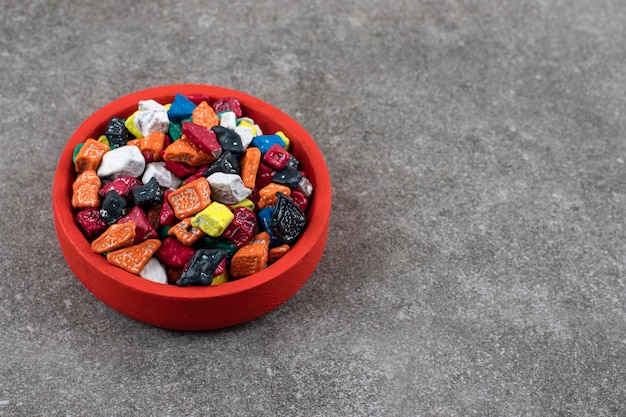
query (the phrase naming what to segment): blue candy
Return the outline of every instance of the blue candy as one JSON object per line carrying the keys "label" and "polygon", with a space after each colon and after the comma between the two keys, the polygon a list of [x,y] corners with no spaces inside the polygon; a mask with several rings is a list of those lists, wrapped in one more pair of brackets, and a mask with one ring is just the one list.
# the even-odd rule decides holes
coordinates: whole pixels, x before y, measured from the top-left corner
{"label": "blue candy", "polygon": [[285,149],[285,143],[283,139],[278,135],[261,135],[253,138],[252,141],[252,145],[260,149],[262,154],[266,153],[272,145],[277,144]]}
{"label": "blue candy", "polygon": [[174,99],[167,113],[170,121],[177,123],[183,119],[187,118],[191,116],[193,111],[196,107],[194,103],[181,94],[177,94]]}

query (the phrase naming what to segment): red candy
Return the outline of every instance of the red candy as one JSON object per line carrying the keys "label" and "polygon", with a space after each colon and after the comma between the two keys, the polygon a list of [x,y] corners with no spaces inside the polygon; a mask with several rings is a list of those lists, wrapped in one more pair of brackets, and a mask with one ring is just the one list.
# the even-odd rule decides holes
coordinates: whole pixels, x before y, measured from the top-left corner
{"label": "red candy", "polygon": [[191,257],[195,253],[194,249],[183,244],[173,237],[167,237],[162,241],[162,245],[154,255],[165,265],[172,268],[183,268]]}
{"label": "red candy", "polygon": [[171,226],[177,223],[178,220],[172,207],[168,200],[168,195],[173,191],[168,189],[164,191],[164,196],[162,205],[159,217],[159,224],[163,226]]}
{"label": "red candy", "polygon": [[308,205],[308,198],[305,194],[300,191],[296,190],[293,190],[290,196],[293,202],[304,212],[305,212]]}
{"label": "red candy", "polygon": [[85,235],[88,239],[92,239],[99,235],[103,232],[108,228],[108,224],[103,220],[99,213],[99,208],[91,208],[78,212],[76,216],[76,220]]}
{"label": "red candy", "polygon": [[247,244],[253,237],[257,222],[257,219],[255,213],[243,207],[238,207],[233,211],[234,218],[221,235],[229,239],[239,248]]}
{"label": "red candy", "polygon": [[225,111],[229,111],[229,110],[234,112],[237,118],[242,118],[242,111],[240,103],[236,98],[226,97],[227,98],[222,98],[213,103],[213,108],[217,114]]}
{"label": "red candy", "polygon": [[202,151],[209,155],[211,155],[215,158],[218,158],[222,152],[222,148],[218,142],[216,134],[211,130],[197,124],[190,122],[185,122],[182,126],[182,133]]}
{"label": "red candy", "polygon": [[277,170],[284,168],[287,164],[291,156],[284,148],[277,144],[273,144],[267,151],[263,156],[263,161],[269,165]]}
{"label": "red candy", "polygon": [[157,238],[158,235],[156,231],[149,222],[143,210],[139,206],[135,206],[124,216],[115,223],[121,224],[130,221],[134,222],[136,226],[135,233],[134,244],[139,243],[147,239],[152,239]]}
{"label": "red candy", "polygon": [[143,185],[141,181],[133,177],[128,176],[126,177],[120,177],[110,182],[102,187],[99,192],[100,196],[104,197],[109,191],[114,190],[121,196],[128,200],[132,199],[132,189],[137,186]]}

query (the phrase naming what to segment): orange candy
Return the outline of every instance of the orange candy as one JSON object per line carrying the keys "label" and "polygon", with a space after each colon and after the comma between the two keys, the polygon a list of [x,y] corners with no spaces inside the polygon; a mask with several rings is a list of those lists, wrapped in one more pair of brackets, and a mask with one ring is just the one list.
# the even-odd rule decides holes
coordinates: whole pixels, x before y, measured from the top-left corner
{"label": "orange candy", "polygon": [[252,241],[238,250],[233,256],[231,260],[230,276],[234,278],[240,278],[251,275],[262,270],[267,266],[270,237],[267,232],[261,232],[253,237]]}
{"label": "orange candy", "polygon": [[146,264],[161,245],[161,241],[158,239],[148,239],[138,244],[122,248],[108,253],[107,258],[108,262],[133,274],[138,275]]}
{"label": "orange candy", "polygon": [[269,251],[268,256],[268,263],[270,264],[275,262],[288,252],[290,250],[290,246],[286,244],[284,244],[279,246],[271,248]]}
{"label": "orange candy", "polygon": [[170,228],[167,235],[173,236],[182,243],[187,246],[190,246],[196,242],[206,234],[200,229],[192,226],[190,217],[184,219],[180,222]]}
{"label": "orange candy", "polygon": [[107,252],[132,245],[136,234],[136,224],[130,220],[129,222],[118,224],[113,224],[99,237],[92,242],[91,246],[92,252],[101,253]]}
{"label": "orange candy", "polygon": [[147,153],[153,156],[154,161],[159,161],[161,158],[160,154],[164,147],[165,141],[165,133],[161,132],[152,132],[149,136],[135,139],[127,141],[127,145],[137,146],[142,153]]}
{"label": "orange candy", "polygon": [[287,186],[279,184],[274,183],[270,183],[259,191],[260,198],[258,204],[258,208],[261,209],[268,206],[275,205],[277,200],[276,195],[278,193],[282,193],[289,197],[292,191]]}
{"label": "orange candy", "polygon": [[81,173],[87,170],[97,170],[103,155],[110,150],[110,147],[103,143],[97,141],[91,138],[88,138],[77,154],[75,160],[75,169],[77,173]]}
{"label": "orange candy", "polygon": [[194,143],[183,134],[180,139],[174,142],[166,148],[163,158],[164,160],[182,163],[192,166],[200,166],[215,161],[216,158],[204,152]]}
{"label": "orange candy", "polygon": [[71,203],[73,208],[78,209],[95,208],[100,207],[101,201],[100,202],[99,192],[101,185],[101,181],[94,170],[88,169],[79,174],[73,184],[73,193]]}
{"label": "orange candy", "polygon": [[204,176],[190,182],[171,192],[168,196],[168,200],[177,218],[182,219],[193,215],[207,207],[211,202],[210,196],[211,194],[210,185]]}
{"label": "orange candy", "polygon": [[209,129],[220,124],[219,117],[214,110],[206,101],[202,101],[201,103],[196,106],[192,113],[192,119],[193,123],[203,126]]}
{"label": "orange candy", "polygon": [[254,147],[249,147],[246,151],[241,161],[241,178],[245,187],[252,189],[255,187],[257,173],[259,166],[261,158],[261,149]]}

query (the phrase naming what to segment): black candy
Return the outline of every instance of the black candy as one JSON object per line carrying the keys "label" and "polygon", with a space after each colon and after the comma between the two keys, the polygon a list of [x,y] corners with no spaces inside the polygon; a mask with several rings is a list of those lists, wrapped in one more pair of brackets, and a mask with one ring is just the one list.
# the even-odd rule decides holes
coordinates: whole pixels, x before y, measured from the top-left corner
{"label": "black candy", "polygon": [[227,255],[226,251],[219,249],[198,249],[195,253],[189,260],[176,284],[180,286],[192,286],[211,285],[215,271],[218,266]]}
{"label": "black candy", "polygon": [[289,167],[299,171],[300,168],[300,162],[297,158],[292,155],[291,155],[287,163],[286,167]]}
{"label": "black candy", "polygon": [[132,189],[132,193],[134,201],[136,205],[147,205],[151,206],[163,202],[163,191],[160,187],[155,177],[153,177],[145,184],[136,186]]}
{"label": "black candy", "polygon": [[218,141],[224,151],[228,151],[235,154],[240,154],[244,152],[244,147],[240,135],[232,130],[219,125],[211,128],[216,135]]}
{"label": "black candy", "polygon": [[208,169],[204,171],[203,176],[208,177],[212,174],[217,172],[221,172],[229,174],[235,174],[240,175],[241,170],[241,166],[239,161],[230,151],[224,151],[220,156]]}
{"label": "black candy", "polygon": [[102,203],[100,210],[100,215],[103,220],[109,225],[114,223],[126,214],[127,205],[127,201],[114,190],[110,190],[105,196]]}
{"label": "black candy", "polygon": [[114,117],[109,122],[105,131],[106,136],[112,149],[121,147],[126,146],[127,142],[131,139],[131,135],[125,125],[126,119]]}
{"label": "black candy", "polygon": [[307,221],[305,215],[297,205],[288,197],[281,193],[277,193],[277,202],[274,211],[270,220],[270,228],[276,237],[280,239],[286,244],[291,245],[296,242],[306,227]]}
{"label": "black candy", "polygon": [[292,189],[296,188],[302,179],[302,174],[298,170],[288,167],[286,167],[274,173],[272,177],[272,182],[279,184],[284,185]]}

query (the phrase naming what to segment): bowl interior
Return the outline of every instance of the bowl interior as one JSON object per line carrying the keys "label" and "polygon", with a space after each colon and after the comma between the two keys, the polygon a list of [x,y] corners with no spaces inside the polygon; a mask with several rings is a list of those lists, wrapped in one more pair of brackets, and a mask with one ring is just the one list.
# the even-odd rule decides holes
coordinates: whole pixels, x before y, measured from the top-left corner
{"label": "bowl interior", "polygon": [[[85,120],[73,134],[63,150],[56,171],[53,188],[53,206],[56,229],[65,256],[70,266],[79,279],[93,292],[89,278],[90,271],[95,270],[116,282],[119,287],[154,295],[184,300],[215,298],[247,291],[290,271],[306,258],[314,247],[325,244],[330,214],[331,192],[330,180],[324,159],[314,140],[301,126],[285,113],[270,104],[242,92],[215,86],[188,84],[181,84],[151,88],[130,94],[105,105]],[[282,130],[291,140],[290,151],[301,163],[302,169],[306,172],[315,190],[307,210],[308,225],[304,233],[287,254],[264,270],[248,277],[214,286],[202,287],[181,287],[159,284],[137,277],[108,263],[105,258],[92,252],[88,241],[83,235],[75,221],[75,213],[71,206],[72,184],[76,176],[72,162],[72,155],[75,147],[90,137],[96,139],[103,133],[110,118],[115,117],[127,117],[135,111],[139,100],[153,99],[162,104],[170,103],[178,92],[185,95],[196,94],[205,94],[213,100],[223,97],[235,97],[240,101],[244,115],[252,118],[262,129],[264,133],[270,134]]]}

